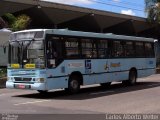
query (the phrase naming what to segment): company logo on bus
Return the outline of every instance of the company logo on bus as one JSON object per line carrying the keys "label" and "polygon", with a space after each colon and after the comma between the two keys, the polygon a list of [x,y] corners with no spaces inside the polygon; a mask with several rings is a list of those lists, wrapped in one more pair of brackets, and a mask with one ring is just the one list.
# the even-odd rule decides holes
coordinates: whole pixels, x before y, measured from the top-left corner
{"label": "company logo on bus", "polygon": [[154,62],[153,61],[149,61],[149,64],[153,64]]}
{"label": "company logo on bus", "polygon": [[111,63],[110,67],[111,66],[112,67],[120,67],[121,66],[120,62],[118,63]]}

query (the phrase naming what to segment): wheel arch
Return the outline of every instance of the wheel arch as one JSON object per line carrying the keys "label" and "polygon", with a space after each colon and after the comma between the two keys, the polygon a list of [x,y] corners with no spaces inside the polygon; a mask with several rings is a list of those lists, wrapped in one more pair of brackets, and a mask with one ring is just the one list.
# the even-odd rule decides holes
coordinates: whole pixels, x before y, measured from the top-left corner
{"label": "wheel arch", "polygon": [[83,76],[81,72],[79,71],[75,71],[71,73],[69,77],[69,81],[71,78],[71,77],[76,76],[78,76],[78,78],[81,86],[82,84],[83,86]]}
{"label": "wheel arch", "polygon": [[[131,71],[135,71],[136,73],[136,77],[138,77],[138,72],[136,68],[134,67],[132,67],[129,71],[129,75]],[[128,75],[128,77],[129,77],[129,76]]]}

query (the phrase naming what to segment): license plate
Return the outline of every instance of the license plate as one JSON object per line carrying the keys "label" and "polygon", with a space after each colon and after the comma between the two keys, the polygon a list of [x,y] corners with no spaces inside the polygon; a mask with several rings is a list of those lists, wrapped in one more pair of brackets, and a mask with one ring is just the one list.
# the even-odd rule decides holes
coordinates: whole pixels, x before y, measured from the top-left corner
{"label": "license plate", "polygon": [[18,85],[18,88],[21,89],[25,89],[26,88],[25,85]]}
{"label": "license plate", "polygon": [[21,89],[30,89],[32,87],[30,85],[26,85],[18,84],[19,85],[15,84],[14,87],[14,88]]}

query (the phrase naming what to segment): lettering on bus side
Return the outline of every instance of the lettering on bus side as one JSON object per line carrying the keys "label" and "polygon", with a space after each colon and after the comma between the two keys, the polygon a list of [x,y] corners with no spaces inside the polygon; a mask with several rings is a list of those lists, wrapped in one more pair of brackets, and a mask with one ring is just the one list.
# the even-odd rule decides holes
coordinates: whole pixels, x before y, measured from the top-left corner
{"label": "lettering on bus side", "polygon": [[73,63],[68,63],[68,67],[71,68],[77,68],[84,67],[84,64],[81,62],[71,62]]}
{"label": "lettering on bus side", "polygon": [[118,63],[111,63],[110,67],[111,66],[112,67],[120,67],[121,66],[120,62]]}

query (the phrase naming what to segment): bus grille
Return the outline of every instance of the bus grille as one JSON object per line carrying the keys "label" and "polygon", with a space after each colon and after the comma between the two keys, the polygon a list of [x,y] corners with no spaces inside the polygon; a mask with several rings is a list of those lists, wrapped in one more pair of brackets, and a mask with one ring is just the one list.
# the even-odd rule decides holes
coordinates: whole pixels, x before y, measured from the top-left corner
{"label": "bus grille", "polygon": [[33,79],[31,78],[27,78],[15,77],[15,79],[14,77],[15,81],[24,81],[29,82]]}

